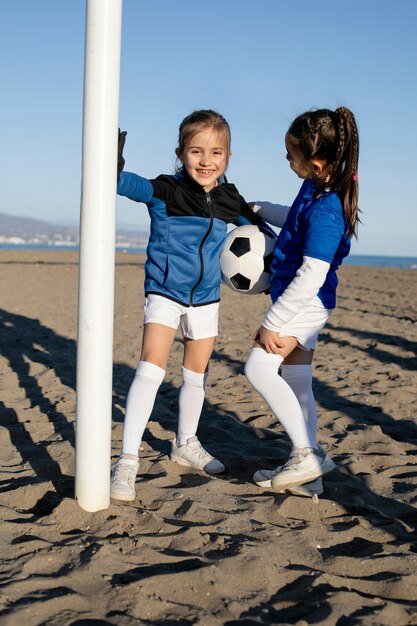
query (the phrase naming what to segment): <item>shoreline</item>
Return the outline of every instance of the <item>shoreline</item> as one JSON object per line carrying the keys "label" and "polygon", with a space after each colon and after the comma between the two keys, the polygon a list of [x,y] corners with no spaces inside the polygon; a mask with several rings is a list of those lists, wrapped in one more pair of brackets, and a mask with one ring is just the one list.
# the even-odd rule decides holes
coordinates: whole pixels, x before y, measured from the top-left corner
{"label": "shoreline", "polygon": [[[400,269],[417,269],[417,257],[410,256],[382,255],[371,255],[349,254],[344,261],[344,265],[351,265],[367,267],[388,267]],[[79,253],[79,247],[75,245],[73,246],[40,246],[27,244],[15,245],[0,244],[0,254],[4,251],[19,253],[32,252],[38,251],[43,252],[75,252]],[[116,256],[122,254],[146,254],[146,247],[137,248],[136,247],[116,247]]]}

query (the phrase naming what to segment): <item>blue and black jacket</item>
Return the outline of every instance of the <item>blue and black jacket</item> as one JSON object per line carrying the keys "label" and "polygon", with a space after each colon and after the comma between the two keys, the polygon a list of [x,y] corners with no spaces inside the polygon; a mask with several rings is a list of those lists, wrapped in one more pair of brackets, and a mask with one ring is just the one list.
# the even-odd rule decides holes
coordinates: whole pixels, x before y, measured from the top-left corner
{"label": "blue and black jacket", "polygon": [[247,204],[234,185],[223,180],[208,193],[190,177],[184,168],[175,175],[162,175],[150,180],[128,172],[121,172],[116,193],[147,205],[151,223],[145,268],[145,294],[159,294],[186,306],[200,306],[219,301],[221,277],[219,256],[227,233],[227,224],[259,223],[259,219],[249,208]]}

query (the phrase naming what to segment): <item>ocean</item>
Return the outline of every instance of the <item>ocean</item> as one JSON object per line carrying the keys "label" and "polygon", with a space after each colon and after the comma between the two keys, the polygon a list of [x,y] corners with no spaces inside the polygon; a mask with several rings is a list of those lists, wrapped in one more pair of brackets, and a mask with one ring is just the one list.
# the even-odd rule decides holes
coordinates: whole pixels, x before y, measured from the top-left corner
{"label": "ocean", "polygon": [[[367,266],[386,267],[406,269],[417,270],[417,257],[388,256],[364,255],[358,255],[350,254],[343,263],[358,266]],[[31,244],[0,244],[0,249],[15,250],[77,250],[78,246],[50,246]],[[136,253],[145,253],[145,248],[133,248],[116,247],[117,252]]]}
{"label": "ocean", "polygon": [[388,256],[354,255],[350,255],[344,260],[344,264],[363,266],[389,267],[393,268],[410,269],[417,270],[417,257],[406,257]]}

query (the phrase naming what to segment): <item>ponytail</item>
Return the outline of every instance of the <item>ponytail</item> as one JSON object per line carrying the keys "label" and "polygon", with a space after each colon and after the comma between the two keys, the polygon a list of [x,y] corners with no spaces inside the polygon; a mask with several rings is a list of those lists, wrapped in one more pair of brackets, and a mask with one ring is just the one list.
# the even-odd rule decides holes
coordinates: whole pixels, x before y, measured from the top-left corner
{"label": "ponytail", "polygon": [[339,107],[334,113],[335,123],[338,131],[339,143],[334,163],[332,165],[330,176],[330,185],[337,190],[343,206],[348,228],[348,236],[357,236],[358,211],[358,197],[359,193],[358,178],[359,142],[358,132],[356,122],[353,113],[348,109],[344,107]]}

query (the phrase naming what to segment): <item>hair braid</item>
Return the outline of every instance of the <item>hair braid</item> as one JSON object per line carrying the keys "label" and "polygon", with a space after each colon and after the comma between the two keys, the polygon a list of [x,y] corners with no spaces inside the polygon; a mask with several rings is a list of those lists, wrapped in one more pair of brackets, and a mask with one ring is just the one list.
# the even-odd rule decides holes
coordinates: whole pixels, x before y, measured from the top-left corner
{"label": "hair braid", "polygon": [[346,142],[345,127],[344,122],[340,113],[340,109],[336,109],[334,116],[334,122],[338,135],[339,141],[336,154],[335,159],[332,165],[332,169],[336,171],[337,170],[342,159],[343,154],[345,149]]}
{"label": "hair braid", "polygon": [[349,236],[356,235],[358,218],[358,183],[357,179],[359,150],[359,140],[356,122],[352,112],[345,107],[339,107],[335,112],[339,136],[339,144],[337,154],[337,161],[333,167],[334,176],[332,176],[332,183],[338,191],[342,201],[348,225]]}

